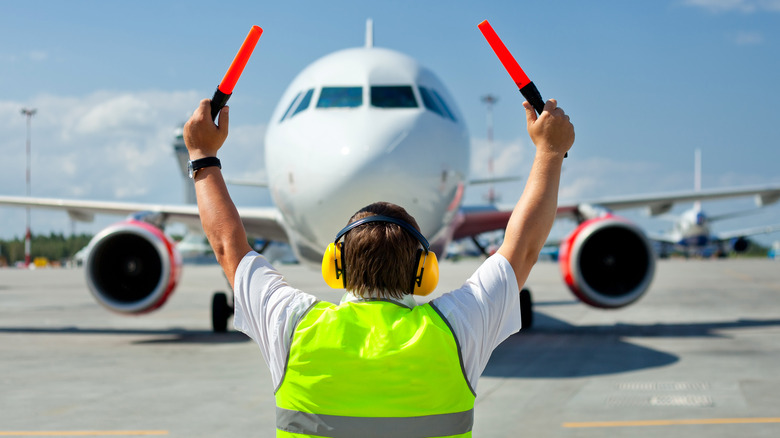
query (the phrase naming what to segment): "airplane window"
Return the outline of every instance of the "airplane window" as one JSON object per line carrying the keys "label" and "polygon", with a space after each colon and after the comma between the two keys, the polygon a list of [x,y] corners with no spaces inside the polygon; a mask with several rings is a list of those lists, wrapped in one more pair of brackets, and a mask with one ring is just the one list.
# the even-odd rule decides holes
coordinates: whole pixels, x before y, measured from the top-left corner
{"label": "airplane window", "polygon": [[283,121],[287,117],[294,105],[297,100],[301,94],[301,92],[300,92],[295,95],[295,96],[290,103],[290,104],[282,117],[279,121]]}
{"label": "airplane window", "polygon": [[294,117],[295,115],[304,110],[308,108],[309,104],[310,104],[314,89],[309,89],[301,100],[299,104],[295,110],[290,116],[290,118]]}
{"label": "airplane window", "polygon": [[439,106],[437,102],[434,97],[430,94],[429,90],[421,86],[420,85],[419,89],[423,102],[424,106],[428,109],[434,112],[442,117],[447,117]]}
{"label": "airplane window", "polygon": [[371,105],[380,108],[413,108],[418,106],[411,86],[371,86]]}
{"label": "airplane window", "polygon": [[446,113],[449,118],[454,121],[457,121],[453,114],[448,107],[445,102],[443,98],[439,95],[437,91],[432,89],[431,91],[436,98],[441,107]]}
{"label": "airplane window", "polygon": [[363,98],[362,93],[362,87],[323,87],[322,89],[316,106],[319,108],[346,107],[358,107],[362,105]]}

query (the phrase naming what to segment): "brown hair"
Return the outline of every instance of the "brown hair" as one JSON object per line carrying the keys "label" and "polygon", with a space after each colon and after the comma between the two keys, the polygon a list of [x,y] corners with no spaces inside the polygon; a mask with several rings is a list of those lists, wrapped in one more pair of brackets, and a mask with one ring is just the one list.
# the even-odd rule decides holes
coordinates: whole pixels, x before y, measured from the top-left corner
{"label": "brown hair", "polygon": [[[404,294],[412,294],[412,282],[416,272],[416,253],[420,245],[416,238],[397,224],[385,222],[371,222],[352,229],[345,235],[343,252],[346,271],[347,290],[362,298],[374,291],[381,297],[401,298]],[[414,218],[398,205],[386,202],[377,202],[361,209],[350,218],[349,223],[370,216],[381,215],[403,220],[419,231],[419,227]]]}

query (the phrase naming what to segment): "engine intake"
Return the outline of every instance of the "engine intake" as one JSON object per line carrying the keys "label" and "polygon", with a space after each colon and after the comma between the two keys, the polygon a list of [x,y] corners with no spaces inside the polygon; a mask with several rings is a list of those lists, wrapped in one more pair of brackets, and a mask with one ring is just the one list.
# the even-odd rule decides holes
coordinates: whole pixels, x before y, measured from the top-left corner
{"label": "engine intake", "polygon": [[581,301],[594,307],[607,308],[619,308],[630,304],[639,299],[648,289],[654,276],[655,266],[655,256],[652,247],[642,231],[635,225],[625,220],[610,215],[584,222],[568,236],[561,246],[559,261],[564,280],[569,288]]}
{"label": "engine intake", "polygon": [[145,222],[129,220],[108,227],[95,236],[89,244],[90,248],[85,268],[87,282],[91,292],[100,304],[113,311],[128,314],[138,314],[151,311],[162,306],[172,293],[178,281],[181,270],[181,258],[170,239],[159,229]]}

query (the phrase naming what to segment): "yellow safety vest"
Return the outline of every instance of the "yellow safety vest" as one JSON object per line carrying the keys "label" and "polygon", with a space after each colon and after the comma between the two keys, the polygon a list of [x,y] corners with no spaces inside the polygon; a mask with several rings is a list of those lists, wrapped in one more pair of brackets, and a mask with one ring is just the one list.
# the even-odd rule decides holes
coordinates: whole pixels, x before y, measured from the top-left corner
{"label": "yellow safety vest", "polygon": [[339,306],[319,301],[302,317],[293,334],[289,358],[283,379],[276,391],[276,413],[277,437],[293,437],[384,438],[471,437],[475,394],[465,376],[458,342],[448,324],[433,305],[427,304],[410,308],[394,302],[382,300],[343,303]]}

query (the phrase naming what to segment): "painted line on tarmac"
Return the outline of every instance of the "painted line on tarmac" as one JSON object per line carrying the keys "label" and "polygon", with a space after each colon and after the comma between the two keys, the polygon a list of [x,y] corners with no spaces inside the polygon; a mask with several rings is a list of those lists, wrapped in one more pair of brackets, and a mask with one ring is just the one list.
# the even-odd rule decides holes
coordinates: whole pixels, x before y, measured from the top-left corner
{"label": "painted line on tarmac", "polygon": [[780,418],[768,417],[770,418],[726,418],[704,419],[661,420],[618,421],[588,422],[567,422],[561,425],[565,428],[594,428],[617,427],[663,426],[688,425],[707,425],[730,424],[755,424],[780,423]]}
{"label": "painted line on tarmac", "polygon": [[0,431],[0,436],[140,436],[163,435],[168,435],[170,431],[164,430],[131,430],[103,431],[98,430],[94,431]]}

